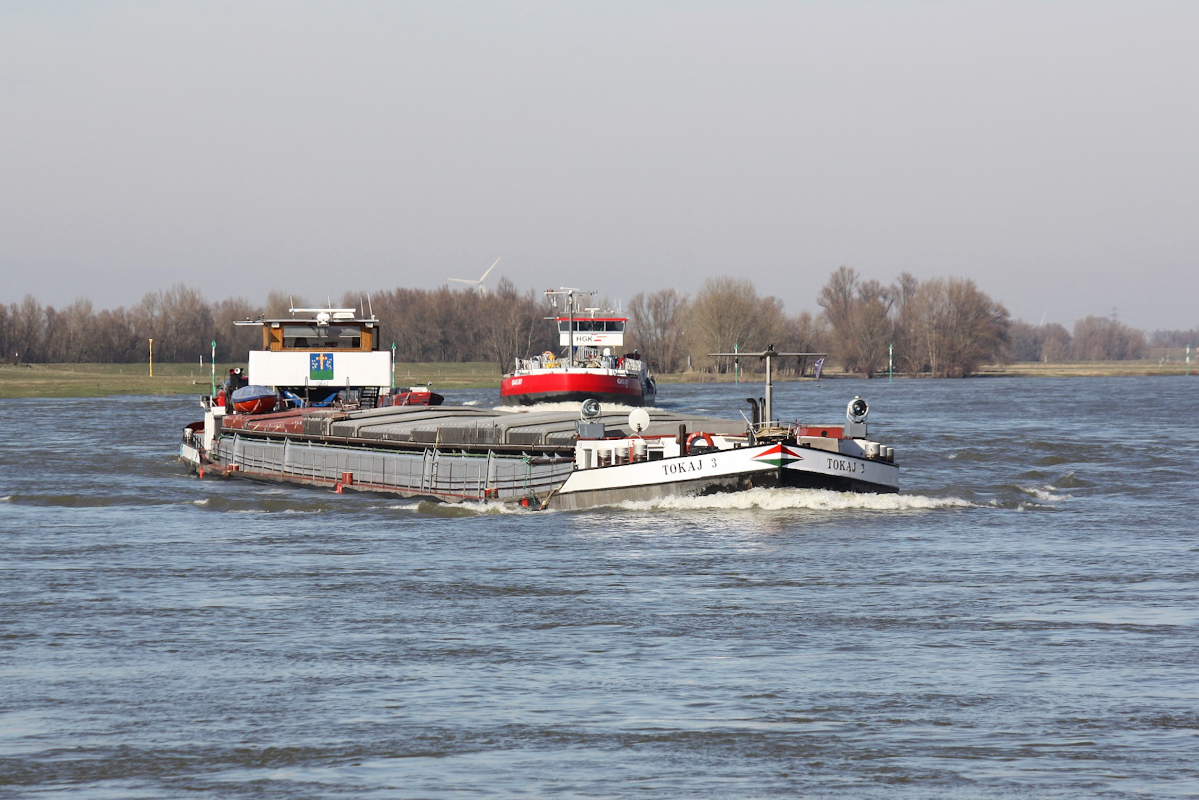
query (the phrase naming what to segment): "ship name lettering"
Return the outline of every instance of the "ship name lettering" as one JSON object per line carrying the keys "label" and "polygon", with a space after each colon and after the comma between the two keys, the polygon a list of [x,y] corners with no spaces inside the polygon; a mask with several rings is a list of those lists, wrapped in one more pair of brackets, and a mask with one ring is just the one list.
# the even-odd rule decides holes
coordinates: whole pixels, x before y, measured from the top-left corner
{"label": "ship name lettering", "polygon": [[703,459],[696,459],[692,460],[663,464],[664,475],[674,475],[703,470]]}
{"label": "ship name lettering", "polygon": [[858,472],[856,463],[848,460],[840,460],[828,459],[828,468],[831,469],[853,473]]}

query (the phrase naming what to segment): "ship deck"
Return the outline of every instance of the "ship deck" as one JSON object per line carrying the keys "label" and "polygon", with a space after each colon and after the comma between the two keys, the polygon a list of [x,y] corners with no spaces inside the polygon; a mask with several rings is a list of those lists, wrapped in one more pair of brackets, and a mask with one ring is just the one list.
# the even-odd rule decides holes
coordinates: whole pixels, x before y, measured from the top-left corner
{"label": "ship deck", "polygon": [[[268,437],[287,436],[384,446],[417,446],[506,447],[557,449],[573,447],[581,419],[578,410],[499,410],[464,406],[398,407],[346,411],[303,409],[304,413],[292,412],[262,415],[236,415],[225,418],[223,427],[227,433]],[[677,435],[682,424],[690,431],[702,431],[712,434],[741,435],[746,431],[744,420],[719,419],[649,407],[650,424],[641,434],[646,437]],[[629,425],[627,409],[601,413],[597,418],[582,422],[601,423],[606,437],[627,437],[635,433]]]}

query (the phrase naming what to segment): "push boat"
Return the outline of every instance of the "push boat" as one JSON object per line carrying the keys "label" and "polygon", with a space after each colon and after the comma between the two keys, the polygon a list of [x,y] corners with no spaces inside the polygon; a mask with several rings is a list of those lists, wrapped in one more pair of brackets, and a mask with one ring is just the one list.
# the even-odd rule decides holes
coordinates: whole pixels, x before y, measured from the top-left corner
{"label": "push boat", "polygon": [[313,407],[366,408],[442,404],[444,397],[427,386],[394,387],[394,352],[380,349],[379,322],[374,316],[358,316],[356,309],[322,308],[291,308],[289,318],[236,321],[234,325],[262,327],[262,349],[249,351],[246,376],[235,368],[216,394],[214,404],[224,406],[227,414],[259,414]]}
{"label": "push boat", "polygon": [[517,358],[512,373],[505,375],[501,384],[501,401],[507,405],[527,405],[558,402],[578,402],[593,398],[601,403],[634,406],[652,406],[656,397],[656,383],[639,351],[624,352],[624,335],[628,318],[614,311],[583,307],[580,300],[595,293],[574,289],[545,291],[559,313],[552,318],[558,331],[561,355],[548,351],[528,359]]}
{"label": "push boat", "polygon": [[762,399],[749,399],[751,414],[740,420],[712,418],[653,408],[613,409],[588,398],[578,410],[511,410],[458,406],[401,406],[351,409],[304,406],[268,414],[237,414],[203,397],[204,418],[184,428],[179,458],[194,474],[317,486],[447,502],[510,502],[537,509],[577,509],[617,503],[781,487],[815,488],[849,492],[887,493],[899,490],[899,468],[892,448],[867,438],[868,404],[858,396],[849,402],[844,423],[828,425],[785,423],[773,418],[771,360],[781,354],[769,348],[759,355],[766,360],[766,393]]}

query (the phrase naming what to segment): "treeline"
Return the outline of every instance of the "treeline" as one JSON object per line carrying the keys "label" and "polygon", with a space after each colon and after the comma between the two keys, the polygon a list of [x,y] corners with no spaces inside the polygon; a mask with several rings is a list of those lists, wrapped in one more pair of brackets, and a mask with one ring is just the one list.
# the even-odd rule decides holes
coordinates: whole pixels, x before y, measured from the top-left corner
{"label": "treeline", "polygon": [[558,348],[556,330],[546,319],[547,305],[542,295],[531,290],[522,293],[505,277],[493,291],[487,293],[444,287],[433,290],[399,288],[369,295],[346,295],[343,300],[344,307],[359,307],[365,303],[380,320],[386,347],[395,342],[397,359],[402,362],[467,362],[490,361],[509,372],[515,359]]}
{"label": "treeline", "polygon": [[[1000,360],[1004,356],[1009,322],[1007,311],[966,279],[937,279],[921,282],[906,273],[893,285],[862,279],[853,269],[843,267],[833,273],[817,298],[823,313],[814,316],[806,312],[788,317],[778,297],[760,297],[747,279],[717,278],[706,281],[693,299],[669,290],[635,296],[629,306],[633,339],[665,373],[685,367],[721,371],[731,369],[730,359],[708,357],[709,352],[729,352],[735,347],[756,351],[772,343],[778,351],[829,353],[828,368],[835,364],[845,371],[871,376],[888,368],[890,346],[896,368],[907,373],[937,376],[964,376],[974,373],[981,364]],[[805,370],[813,360],[784,360],[781,368]],[[742,367],[756,372],[762,368],[757,359],[741,359]]]}
{"label": "treeline", "polygon": [[[1072,334],[1059,324],[1053,323],[1034,325],[1019,321],[1012,323],[1009,333],[1011,360],[1023,362],[1041,361],[1056,362],[1071,360],[1087,361],[1135,360],[1147,357],[1149,344],[1144,333],[1107,317],[1089,316],[1074,323]],[[1183,346],[1199,339],[1189,339]],[[1159,346],[1171,346],[1164,343]],[[1182,339],[1182,332],[1177,332]]]}
{"label": "treeline", "polygon": [[213,339],[219,342],[218,358],[222,360],[243,360],[249,346],[260,346],[262,336],[257,330],[233,327],[233,320],[256,317],[262,310],[238,298],[209,303],[194,289],[179,285],[169,289],[149,293],[134,307],[95,311],[90,300],[81,299],[61,309],[42,305],[29,295],[20,304],[0,305],[0,346],[6,361],[32,363],[65,363],[96,362],[128,363],[148,360],[149,339],[154,339],[154,359],[165,362],[196,361],[200,355],[209,356]]}
{"label": "treeline", "polygon": [[[729,359],[711,359],[707,353],[729,351],[737,344],[743,349],[758,349],[772,342],[779,351],[829,352],[828,363],[848,372],[873,376],[893,365],[895,370],[912,376],[965,377],[987,364],[1017,361],[1099,361],[1143,359],[1151,347],[1180,347],[1199,342],[1199,331],[1157,331],[1149,341],[1144,333],[1107,317],[1090,316],[1075,323],[1072,334],[1059,324],[1032,325],[1011,319],[1005,307],[981,291],[971,279],[941,278],[922,281],[904,272],[892,285],[862,278],[854,269],[843,267],[833,272],[817,297],[822,313],[787,316],[778,297],[759,297],[750,280],[721,278],[709,279],[693,299],[669,289],[635,296],[629,306],[633,339],[666,373],[686,368],[719,371],[731,369]],[[762,369],[753,359],[741,359],[741,366],[752,371]],[[802,370],[808,366],[802,360],[795,366]]]}
{"label": "treeline", "polygon": [[[42,363],[145,362],[149,357],[149,339],[153,339],[154,359],[163,362],[187,362],[210,357],[212,342],[216,341],[218,362],[244,362],[247,351],[261,347],[261,328],[254,326],[235,326],[234,321],[287,317],[290,307],[309,307],[305,299],[273,291],[262,306],[237,298],[209,302],[195,289],[180,285],[146,295],[133,307],[96,311],[89,300],[79,300],[62,309],[41,305],[32,297],[0,308],[0,352],[8,362]],[[395,343],[397,360],[404,362],[492,361],[507,368],[516,357],[557,347],[541,295],[519,291],[506,279],[489,294],[443,288],[434,290],[398,289],[369,295],[346,293],[339,305],[379,317],[386,349]]]}
{"label": "treeline", "polygon": [[[1092,316],[1078,321],[1071,331],[1056,323],[1036,325],[1011,320],[1006,309],[965,278],[942,278],[920,281],[905,272],[892,285],[864,279],[854,270],[844,266],[832,273],[816,298],[821,312],[787,315],[781,298],[759,295],[751,280],[727,277],[708,279],[693,297],[670,289],[635,295],[626,308],[630,320],[626,346],[640,350],[657,372],[706,371],[732,371],[732,359],[709,357],[710,352],[756,351],[772,343],[778,351],[829,353],[825,368],[871,376],[886,370],[891,356],[896,370],[914,376],[954,377],[972,375],[984,364],[1011,361],[1119,360],[1145,358],[1149,347],[1180,347],[1199,342],[1199,331],[1157,331],[1152,338],[1113,319]],[[85,299],[59,309],[39,304],[32,296],[0,308],[0,352],[9,363],[146,362],[149,338],[154,340],[154,360],[185,363],[208,355],[215,340],[220,363],[238,362],[261,343],[260,328],[233,325],[236,320],[286,317],[290,308],[311,306],[303,298],[272,292],[260,306],[237,297],[209,303],[196,289],[180,285],[147,294],[133,307],[98,311]],[[446,287],[431,290],[398,288],[389,291],[343,295],[339,304],[380,318],[385,349],[393,344],[400,362],[490,361],[506,372],[516,358],[559,348],[549,306],[539,292],[519,290],[505,278],[489,294]],[[814,359],[782,360],[781,372],[811,372]],[[761,371],[761,360],[743,357],[738,364],[744,371]]]}

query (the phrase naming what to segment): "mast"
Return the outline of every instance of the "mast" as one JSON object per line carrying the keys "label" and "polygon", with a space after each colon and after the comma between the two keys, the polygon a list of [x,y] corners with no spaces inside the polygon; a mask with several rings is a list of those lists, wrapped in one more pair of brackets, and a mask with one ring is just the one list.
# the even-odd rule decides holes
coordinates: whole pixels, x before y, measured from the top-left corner
{"label": "mast", "polygon": [[558,290],[546,290],[544,294],[548,297],[554,298],[555,305],[557,296],[564,296],[567,303],[568,331],[568,346],[567,363],[568,367],[573,367],[574,337],[574,298],[576,294],[596,295],[596,290],[583,290],[565,287]]}
{"label": "mast", "polygon": [[574,330],[573,317],[574,299],[573,292],[567,294],[568,312],[568,342],[567,367],[571,369],[574,365],[573,363],[574,341]]}
{"label": "mast", "polygon": [[773,412],[772,387],[773,389],[772,361],[774,357],[793,356],[799,357],[808,356],[823,356],[828,354],[820,353],[798,352],[779,352],[774,349],[774,345],[770,344],[765,350],[759,353],[745,352],[709,353],[708,356],[722,356],[735,357],[756,356],[765,360],[765,392],[761,423],[764,427],[774,421]]}

